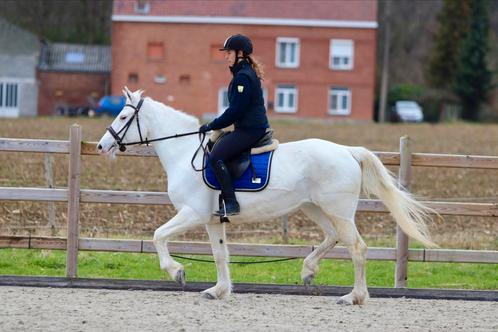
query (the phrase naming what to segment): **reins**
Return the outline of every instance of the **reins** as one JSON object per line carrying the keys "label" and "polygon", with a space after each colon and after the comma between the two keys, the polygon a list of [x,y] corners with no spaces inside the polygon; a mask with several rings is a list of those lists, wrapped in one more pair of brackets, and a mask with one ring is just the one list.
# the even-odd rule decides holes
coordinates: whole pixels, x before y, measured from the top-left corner
{"label": "reins", "polygon": [[[253,264],[260,264],[271,263],[280,262],[299,259],[298,258],[300,257],[290,257],[288,258],[284,258],[267,260],[255,261],[229,261],[229,264],[250,265]],[[215,263],[215,261],[214,260],[204,259],[195,258],[178,255],[170,254],[170,256],[177,258],[193,261],[199,262],[210,263]]]}
{"label": "reins", "polygon": [[[160,141],[182,137],[199,134],[199,139],[200,143],[193,156],[191,160],[191,166],[195,171],[200,172],[205,170],[205,165],[199,169],[197,169],[194,164],[194,161],[199,151],[202,149],[204,156],[206,153],[206,148],[203,144],[206,136],[205,132],[196,131],[178,134],[152,139],[150,140],[145,137],[145,141],[142,136],[138,113],[144,101],[143,97],[136,106],[127,103],[124,107],[128,106],[134,109],[135,111],[131,117],[121,129],[117,132],[110,126],[106,128],[116,141],[119,147],[119,150],[122,152],[126,151],[126,146],[138,145],[145,144],[148,146],[150,143]],[[137,126],[140,138],[141,141],[124,143],[122,141],[136,116],[137,122]],[[121,137],[119,135],[122,131],[123,133]]]}

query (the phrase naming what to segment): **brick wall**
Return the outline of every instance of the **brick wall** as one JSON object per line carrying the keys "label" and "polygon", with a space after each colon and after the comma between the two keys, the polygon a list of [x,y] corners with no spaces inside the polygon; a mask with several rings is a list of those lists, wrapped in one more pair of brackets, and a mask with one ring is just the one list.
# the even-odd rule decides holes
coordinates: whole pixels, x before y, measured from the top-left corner
{"label": "brick wall", "polygon": [[[221,45],[227,36],[236,33],[247,34],[253,41],[255,55],[265,64],[266,78],[262,85],[268,90],[268,101],[275,102],[275,84],[295,84],[298,89],[298,111],[290,116],[364,120],[371,121],[373,112],[374,94],[376,29],[329,28],[273,26],[243,26],[215,24],[180,24],[113,22],[112,35],[112,57],[113,63],[111,79],[113,94],[121,94],[121,88],[126,85],[133,90],[141,88],[145,90],[148,96],[194,115],[200,116],[205,113],[216,113],[218,105],[218,90],[228,84],[231,78],[227,65],[213,54],[213,48]],[[334,71],[329,68],[329,51],[330,39],[354,39],[354,69],[350,71]],[[276,37],[295,37],[300,39],[300,66],[296,69],[284,69],[275,67]],[[352,97],[352,107],[350,116],[332,116],[328,114],[328,93],[331,86],[347,87],[351,89]],[[147,59],[147,44],[164,43],[164,60]],[[165,76],[166,83],[155,83],[155,76]],[[139,75],[136,82],[133,74]],[[276,114],[270,110],[269,115]]]}
{"label": "brick wall", "polygon": [[109,78],[109,74],[95,73],[81,73],[54,71],[42,71],[38,70],[37,77],[39,82],[38,107],[38,115],[53,115],[58,105],[69,106],[84,106],[88,105],[88,98],[92,97],[98,100],[108,92]]}
{"label": "brick wall", "polygon": [[[263,5],[258,1],[236,0],[211,0],[207,1],[199,0],[180,1],[146,0],[150,9],[149,15],[158,16],[209,16],[242,17],[306,19],[341,20],[364,21],[377,21],[377,1],[371,0],[366,1],[336,0],[331,1],[319,0],[265,0]],[[113,14],[133,15],[138,13],[135,10],[138,1],[126,0],[115,0]]]}

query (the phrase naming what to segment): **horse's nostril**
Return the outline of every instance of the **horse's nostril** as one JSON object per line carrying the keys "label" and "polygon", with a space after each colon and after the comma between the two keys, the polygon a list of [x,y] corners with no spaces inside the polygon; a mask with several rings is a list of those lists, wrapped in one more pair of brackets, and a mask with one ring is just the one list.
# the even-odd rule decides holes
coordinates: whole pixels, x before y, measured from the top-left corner
{"label": "horse's nostril", "polygon": [[102,145],[100,144],[97,145],[98,150],[102,150]]}

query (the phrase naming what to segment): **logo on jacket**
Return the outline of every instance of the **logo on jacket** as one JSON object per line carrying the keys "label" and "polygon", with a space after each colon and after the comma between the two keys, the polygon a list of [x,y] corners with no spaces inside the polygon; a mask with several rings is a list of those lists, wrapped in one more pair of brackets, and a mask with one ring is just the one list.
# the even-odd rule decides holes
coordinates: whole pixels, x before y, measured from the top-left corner
{"label": "logo on jacket", "polygon": [[237,88],[238,92],[241,93],[243,92],[244,88],[244,86],[240,85],[238,85]]}

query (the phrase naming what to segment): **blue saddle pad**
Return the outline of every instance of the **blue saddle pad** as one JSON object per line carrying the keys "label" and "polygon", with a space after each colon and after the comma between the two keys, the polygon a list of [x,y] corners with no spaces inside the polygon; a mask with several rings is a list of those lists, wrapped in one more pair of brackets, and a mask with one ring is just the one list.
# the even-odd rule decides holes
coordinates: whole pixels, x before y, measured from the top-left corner
{"label": "blue saddle pad", "polygon": [[[251,162],[254,167],[249,166],[242,175],[237,179],[233,179],[235,191],[245,191],[249,192],[254,191],[261,191],[266,187],[269,181],[273,151],[269,151],[261,154],[251,155]],[[210,165],[207,163],[207,159],[206,157],[205,165],[205,169],[203,173],[203,178],[206,185],[212,189],[220,190],[221,188]],[[253,177],[253,167],[256,173]]]}

